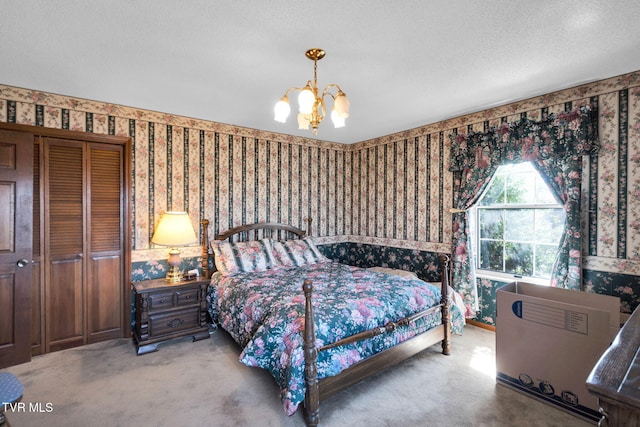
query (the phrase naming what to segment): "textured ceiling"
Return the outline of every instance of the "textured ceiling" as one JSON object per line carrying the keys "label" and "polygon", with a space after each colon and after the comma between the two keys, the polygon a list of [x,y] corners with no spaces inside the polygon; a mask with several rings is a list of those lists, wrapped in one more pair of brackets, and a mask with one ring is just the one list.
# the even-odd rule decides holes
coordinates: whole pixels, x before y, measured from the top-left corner
{"label": "textured ceiling", "polygon": [[286,125],[273,121],[273,106],[289,86],[302,86],[313,77],[313,63],[303,55],[311,46],[325,49],[327,56],[318,63],[318,85],[339,84],[351,100],[351,115],[345,128],[334,129],[329,119],[320,125],[318,139],[344,143],[354,143],[515,101],[640,69],[640,0],[521,1],[405,0],[296,1],[130,0],[89,1],[85,0],[2,0],[0,7],[0,83],[269,131],[312,137],[311,131],[299,131],[295,122],[296,100],[292,98],[292,113]]}

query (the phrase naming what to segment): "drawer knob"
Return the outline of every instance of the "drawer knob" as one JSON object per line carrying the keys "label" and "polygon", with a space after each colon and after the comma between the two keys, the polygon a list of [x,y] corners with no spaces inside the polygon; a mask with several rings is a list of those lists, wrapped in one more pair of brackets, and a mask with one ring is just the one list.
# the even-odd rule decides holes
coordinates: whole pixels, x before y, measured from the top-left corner
{"label": "drawer knob", "polygon": [[184,320],[177,318],[176,318],[167,323],[167,326],[171,328],[176,328],[181,326],[184,322]]}

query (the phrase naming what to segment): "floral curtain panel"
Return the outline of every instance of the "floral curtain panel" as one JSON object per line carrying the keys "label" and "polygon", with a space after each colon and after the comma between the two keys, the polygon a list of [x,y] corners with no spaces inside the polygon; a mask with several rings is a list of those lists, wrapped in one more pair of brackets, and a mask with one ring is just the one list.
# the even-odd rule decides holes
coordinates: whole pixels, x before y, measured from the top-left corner
{"label": "floral curtain panel", "polygon": [[500,165],[530,161],[537,169],[565,208],[566,222],[552,274],[551,285],[571,289],[582,289],[582,243],[580,223],[580,206],[582,157],[598,150],[597,116],[588,105],[569,112],[551,115],[541,121],[534,121],[524,118],[517,122],[501,124],[484,132],[450,136],[452,147],[451,171],[454,179],[453,193],[454,201],[453,228],[452,279],[453,287],[463,294],[467,310],[466,317],[475,317],[478,307],[478,297],[473,258],[471,253],[468,218],[466,211],[475,204]]}

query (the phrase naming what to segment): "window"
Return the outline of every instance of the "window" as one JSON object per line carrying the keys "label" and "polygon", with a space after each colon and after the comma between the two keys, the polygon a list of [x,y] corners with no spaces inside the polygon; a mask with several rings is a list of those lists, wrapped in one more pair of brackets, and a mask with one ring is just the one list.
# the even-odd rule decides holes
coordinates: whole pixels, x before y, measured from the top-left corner
{"label": "window", "polygon": [[537,171],[529,162],[517,164],[500,166],[482,197],[472,211],[472,232],[475,237],[474,248],[477,269],[480,274],[490,272],[511,277],[515,275],[531,278],[549,279],[551,274],[565,222],[565,212]]}

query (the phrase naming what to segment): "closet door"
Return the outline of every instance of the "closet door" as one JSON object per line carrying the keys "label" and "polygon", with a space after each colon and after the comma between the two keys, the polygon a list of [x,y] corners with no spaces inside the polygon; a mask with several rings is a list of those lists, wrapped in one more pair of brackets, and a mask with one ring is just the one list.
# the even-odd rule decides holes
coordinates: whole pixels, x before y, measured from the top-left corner
{"label": "closet door", "polygon": [[130,336],[131,212],[131,138],[93,134],[4,123],[0,123],[0,368],[28,361],[31,356],[110,339]]}
{"label": "closet door", "polygon": [[47,138],[45,153],[45,197],[47,205],[45,209],[45,251],[47,259],[45,267],[45,318],[46,352],[55,351],[84,344],[84,307],[83,282],[85,278],[84,260],[85,256],[84,236],[85,232],[85,219],[84,202],[85,184],[83,163],[85,143],[81,142]]}
{"label": "closet door", "polygon": [[87,297],[88,343],[122,337],[123,287],[124,279],[123,240],[124,189],[123,174],[123,146],[93,143],[88,145],[88,160],[87,164],[88,176],[87,210],[89,253],[88,274],[86,282]]}
{"label": "closet door", "polygon": [[30,346],[31,316],[31,268],[32,252],[31,248],[32,238],[31,210],[32,188],[32,135],[16,132],[0,130],[0,368],[29,361],[31,357]]}

